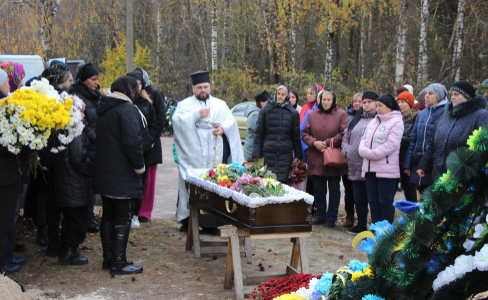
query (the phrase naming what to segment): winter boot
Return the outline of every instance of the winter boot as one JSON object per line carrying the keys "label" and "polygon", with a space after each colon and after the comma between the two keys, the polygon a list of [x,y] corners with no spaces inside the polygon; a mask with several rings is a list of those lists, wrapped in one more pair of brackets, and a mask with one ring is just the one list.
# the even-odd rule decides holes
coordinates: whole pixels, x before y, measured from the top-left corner
{"label": "winter boot", "polygon": [[354,223],[354,215],[347,215],[346,218],[345,222],[343,223],[343,227],[348,228],[349,228],[353,227]]}
{"label": "winter boot", "polygon": [[86,257],[82,256],[78,248],[79,247],[72,247],[65,244],[62,244],[58,262],[62,265],[83,265],[88,264],[88,260]]}
{"label": "winter boot", "polygon": [[142,273],[143,271],[143,267],[137,267],[132,265],[127,261],[126,256],[126,249],[128,241],[130,229],[130,225],[115,226],[113,229],[112,238],[112,256],[110,266],[110,274],[115,275],[126,275]]}
{"label": "winter boot", "polygon": [[[102,270],[103,269],[110,269],[110,265],[112,256],[112,231],[113,227],[112,223],[108,222],[101,222],[100,225],[100,231],[103,254]],[[132,260],[128,260],[129,265],[133,265],[133,261]]]}

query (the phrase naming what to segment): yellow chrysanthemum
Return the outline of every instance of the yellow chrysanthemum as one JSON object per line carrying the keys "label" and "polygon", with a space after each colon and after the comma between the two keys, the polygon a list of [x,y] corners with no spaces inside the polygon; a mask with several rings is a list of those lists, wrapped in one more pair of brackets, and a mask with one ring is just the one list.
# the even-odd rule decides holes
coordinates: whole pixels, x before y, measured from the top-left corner
{"label": "yellow chrysanthemum", "polygon": [[351,280],[354,282],[355,281],[365,275],[364,273],[357,271],[353,273],[352,276]]}
{"label": "yellow chrysanthemum", "polygon": [[364,275],[369,276],[369,277],[373,276],[373,271],[371,266],[368,266],[364,271]]}

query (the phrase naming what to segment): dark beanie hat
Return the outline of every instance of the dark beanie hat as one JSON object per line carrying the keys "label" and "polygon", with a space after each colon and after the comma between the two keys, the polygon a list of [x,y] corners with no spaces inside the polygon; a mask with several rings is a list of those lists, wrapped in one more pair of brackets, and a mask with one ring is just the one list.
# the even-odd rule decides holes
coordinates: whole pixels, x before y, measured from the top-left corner
{"label": "dark beanie hat", "polygon": [[267,91],[265,90],[259,93],[255,96],[255,101],[258,102],[262,102],[267,101],[272,98],[271,97],[270,93]]}
{"label": "dark beanie hat", "polygon": [[400,88],[399,86],[396,90],[396,94],[399,95],[403,92],[408,91],[408,89],[406,87],[402,86]]}
{"label": "dark beanie hat", "polygon": [[398,104],[394,97],[389,94],[383,94],[376,99],[377,102],[381,102],[382,103],[392,110],[396,110],[400,111],[399,105]]}
{"label": "dark beanie hat", "polygon": [[376,101],[379,96],[378,95],[376,92],[369,90],[364,92],[363,93],[362,99],[369,99],[374,100]]}
{"label": "dark beanie hat", "polygon": [[137,80],[141,81],[142,85],[142,89],[145,89],[145,84],[142,74],[141,74],[138,72],[135,71],[127,73],[127,77],[128,76],[135,78]]}
{"label": "dark beanie hat", "polygon": [[451,88],[450,91],[456,91],[460,93],[467,99],[473,98],[476,95],[474,87],[467,81],[466,80],[462,80],[455,83],[454,84]]}
{"label": "dark beanie hat", "polygon": [[99,72],[95,66],[91,63],[86,63],[88,64],[83,65],[78,69],[78,73],[76,79],[82,82],[83,82],[92,77],[92,76],[99,75]]}

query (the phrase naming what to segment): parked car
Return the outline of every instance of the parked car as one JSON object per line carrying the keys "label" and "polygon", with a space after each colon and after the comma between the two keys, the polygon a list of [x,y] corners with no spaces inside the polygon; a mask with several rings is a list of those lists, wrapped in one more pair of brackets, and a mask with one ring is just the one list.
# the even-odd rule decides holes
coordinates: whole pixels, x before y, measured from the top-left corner
{"label": "parked car", "polygon": [[238,125],[239,132],[241,140],[243,141],[246,139],[247,135],[247,117],[251,111],[253,107],[257,106],[256,105],[255,102],[245,102],[238,104],[231,109],[231,111]]}

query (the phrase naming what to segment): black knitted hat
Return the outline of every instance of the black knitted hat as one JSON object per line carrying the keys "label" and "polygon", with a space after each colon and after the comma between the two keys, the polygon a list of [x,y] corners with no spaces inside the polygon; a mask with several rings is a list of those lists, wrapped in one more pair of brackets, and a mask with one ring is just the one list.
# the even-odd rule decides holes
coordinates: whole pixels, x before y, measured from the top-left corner
{"label": "black knitted hat", "polygon": [[451,91],[456,91],[460,93],[467,99],[473,98],[476,95],[474,87],[467,81],[466,80],[462,80],[453,84],[453,85],[450,90]]}

